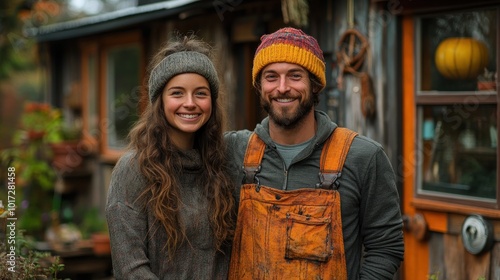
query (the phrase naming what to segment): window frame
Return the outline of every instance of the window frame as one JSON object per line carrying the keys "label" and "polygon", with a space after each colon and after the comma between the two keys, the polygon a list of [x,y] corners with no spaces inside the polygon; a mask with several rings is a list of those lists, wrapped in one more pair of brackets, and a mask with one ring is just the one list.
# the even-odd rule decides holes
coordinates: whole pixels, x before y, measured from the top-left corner
{"label": "window frame", "polygon": [[[423,147],[420,141],[422,138],[422,126],[420,114],[421,110],[424,106],[433,105],[437,106],[442,105],[465,104],[472,101],[476,102],[481,105],[496,105],[496,114],[497,124],[500,123],[500,111],[498,107],[500,103],[500,90],[497,79],[497,86],[496,91],[454,91],[454,92],[430,90],[421,90],[422,80],[422,71],[421,26],[421,19],[429,14],[415,16],[414,25],[414,46],[415,50],[414,55],[414,76],[415,82],[414,86],[415,126],[415,150],[417,157],[419,163],[423,160]],[[413,203],[418,207],[439,211],[447,211],[461,213],[468,213],[472,211],[492,216],[500,216],[493,209],[500,209],[500,166],[499,151],[500,147],[496,147],[496,198],[494,202],[486,201],[472,197],[469,199],[446,193],[440,193],[434,194],[427,192],[421,192],[423,182],[421,164],[415,165],[415,183]],[[496,9],[497,24],[496,33],[497,48],[500,45],[500,6],[492,6],[488,8]],[[496,59],[497,73],[500,65],[500,53],[497,49]],[[500,133],[500,129],[497,129],[497,138]],[[460,10],[453,10],[452,13],[456,12],[460,12]]]}
{"label": "window frame", "polygon": [[[139,82],[138,87],[142,88],[145,74],[144,49],[142,42],[142,34],[138,29],[133,31],[121,33],[107,34],[94,38],[87,38],[81,42],[82,73],[83,105],[83,123],[85,139],[89,143],[99,152],[100,159],[105,162],[115,163],[124,153],[124,149],[116,149],[108,145],[108,125],[107,121],[108,109],[108,98],[107,81],[108,77],[107,69],[108,55],[109,51],[121,46],[136,45],[139,49]],[[97,138],[92,136],[90,132],[90,123],[88,95],[90,88],[90,78],[88,74],[89,66],[88,60],[93,55],[97,55],[97,111],[98,125],[97,123],[98,134]],[[136,105],[138,113],[142,112],[144,106],[139,101]],[[143,99],[144,91],[139,89],[139,99]]]}
{"label": "window frame", "polygon": [[[84,43],[80,45],[81,50],[82,96],[82,111],[83,133],[83,139],[88,146],[93,151],[98,151],[98,140],[99,134],[94,136],[91,130],[90,118],[95,117],[99,120],[100,119],[99,108],[99,82],[98,59],[99,58],[98,51],[98,45],[94,42],[89,43]],[[91,87],[90,66],[89,60],[92,56],[95,58],[96,73],[94,73],[95,77],[95,88],[91,89]],[[96,116],[91,116],[89,112],[91,104],[89,103],[90,94],[95,95],[96,107],[97,107]],[[92,93],[91,90],[96,90]]]}

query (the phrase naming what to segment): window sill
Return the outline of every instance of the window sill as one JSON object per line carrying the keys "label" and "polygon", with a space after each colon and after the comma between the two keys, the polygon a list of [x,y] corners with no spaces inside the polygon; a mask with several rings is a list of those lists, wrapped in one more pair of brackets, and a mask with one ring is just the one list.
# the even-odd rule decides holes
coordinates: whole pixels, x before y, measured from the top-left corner
{"label": "window sill", "polygon": [[427,210],[436,212],[449,213],[462,214],[467,215],[474,214],[478,214],[482,215],[486,217],[498,219],[500,218],[500,211],[497,209],[491,209],[474,206],[444,202],[418,198],[413,198],[412,205],[418,210]]}

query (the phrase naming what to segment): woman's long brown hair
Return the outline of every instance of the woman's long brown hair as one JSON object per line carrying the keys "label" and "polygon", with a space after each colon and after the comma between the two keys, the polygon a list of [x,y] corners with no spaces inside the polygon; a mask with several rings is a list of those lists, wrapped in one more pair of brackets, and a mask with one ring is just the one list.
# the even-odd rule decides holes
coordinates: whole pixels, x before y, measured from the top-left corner
{"label": "woman's long brown hair", "polygon": [[[137,123],[129,134],[130,146],[137,153],[140,170],[147,180],[147,185],[141,196],[146,207],[154,212],[154,216],[166,231],[167,241],[165,247],[168,251],[169,260],[172,260],[178,245],[186,239],[182,224],[179,219],[179,208],[181,204],[178,178],[181,168],[177,149],[173,144],[167,132],[171,128],[165,117],[162,98],[160,97],[149,103]],[[233,195],[233,185],[227,169],[226,149],[223,138],[223,111],[219,102],[220,98],[212,98],[212,113],[207,123],[196,132],[194,148],[199,150],[203,163],[204,173],[200,178],[209,207],[208,214],[217,250],[221,250],[233,238],[235,219],[235,201]],[[166,44],[152,59],[148,71],[152,70],[162,59],[170,54],[180,51],[197,51],[205,54],[210,57],[211,49],[208,44],[197,39],[193,34]]]}

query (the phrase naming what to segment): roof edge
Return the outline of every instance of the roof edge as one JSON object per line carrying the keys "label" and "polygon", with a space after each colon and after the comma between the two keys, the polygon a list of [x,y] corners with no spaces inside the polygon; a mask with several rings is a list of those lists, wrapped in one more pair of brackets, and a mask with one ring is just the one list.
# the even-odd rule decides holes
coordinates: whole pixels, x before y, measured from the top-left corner
{"label": "roof edge", "polygon": [[[25,30],[26,36],[30,37],[34,37],[39,41],[46,41],[66,39],[88,35],[120,27],[126,24],[138,23],[164,16],[172,15],[179,12],[190,4],[200,2],[200,0],[170,0],[146,5],[131,7],[99,15],[95,15],[69,21],[51,24],[35,28],[33,27]],[[147,16],[155,13],[156,17]]]}

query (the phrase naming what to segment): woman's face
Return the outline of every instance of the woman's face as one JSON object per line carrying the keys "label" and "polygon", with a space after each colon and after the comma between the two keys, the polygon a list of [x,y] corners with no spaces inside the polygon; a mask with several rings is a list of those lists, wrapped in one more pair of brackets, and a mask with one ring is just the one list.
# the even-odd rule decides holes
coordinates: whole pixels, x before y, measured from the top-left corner
{"label": "woman's face", "polygon": [[210,118],[212,110],[212,102],[210,89],[208,81],[201,75],[193,73],[183,73],[175,76],[169,80],[163,90],[162,97],[165,115],[168,122],[173,129],[169,129],[169,135],[176,146],[181,149],[189,149],[193,147],[194,139],[194,133],[200,129]]}

